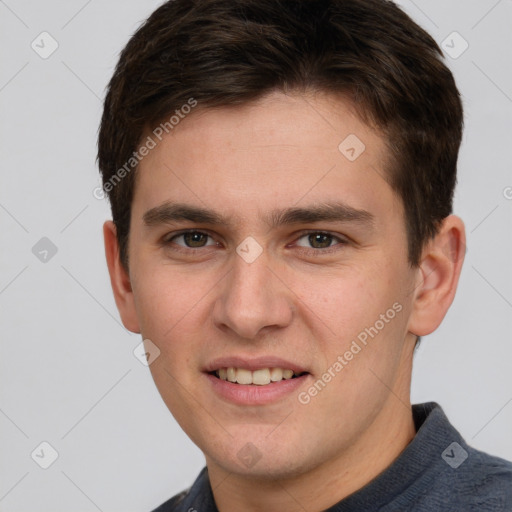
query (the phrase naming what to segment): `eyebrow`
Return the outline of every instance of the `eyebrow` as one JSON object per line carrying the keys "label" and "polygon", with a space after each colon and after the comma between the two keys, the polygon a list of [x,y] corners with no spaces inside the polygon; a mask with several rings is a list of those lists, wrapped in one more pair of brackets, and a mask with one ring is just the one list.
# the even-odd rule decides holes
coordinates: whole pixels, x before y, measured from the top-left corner
{"label": "eyebrow", "polygon": [[374,215],[365,210],[357,209],[341,202],[335,203],[326,203],[304,207],[294,207],[283,210],[273,211],[269,217],[268,222],[271,227],[278,227],[282,225],[323,222],[353,222],[370,226],[374,224],[375,219]]}
{"label": "eyebrow", "polygon": [[[368,226],[373,226],[375,219],[373,214],[365,210],[355,208],[341,202],[317,204],[305,207],[293,207],[281,210],[274,210],[264,217],[267,223],[272,229],[283,225],[304,224],[323,222],[350,222]],[[232,220],[212,210],[180,203],[166,202],[145,212],[143,216],[143,223],[149,227],[180,221],[187,221],[200,224],[221,225],[232,225]]]}

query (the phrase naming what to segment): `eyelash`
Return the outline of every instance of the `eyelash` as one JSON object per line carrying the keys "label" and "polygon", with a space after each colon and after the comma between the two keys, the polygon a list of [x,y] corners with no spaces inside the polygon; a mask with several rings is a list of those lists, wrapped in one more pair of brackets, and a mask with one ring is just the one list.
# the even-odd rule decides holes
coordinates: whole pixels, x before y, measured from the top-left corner
{"label": "eyelash", "polygon": [[[307,230],[299,233],[293,243],[296,244],[300,239],[313,234],[318,235],[324,235],[332,238],[333,245],[331,245],[325,248],[317,248],[294,245],[299,251],[304,253],[327,254],[334,252],[349,244],[349,240],[346,238],[328,231]],[[205,235],[213,240],[215,238],[208,232],[195,229],[191,229],[175,233],[170,236],[165,237],[162,242],[164,246],[174,245],[173,249],[181,252],[190,253],[197,252],[197,250],[218,246],[218,241],[214,244],[196,248],[186,246],[173,243],[174,240],[189,233],[195,233]]]}

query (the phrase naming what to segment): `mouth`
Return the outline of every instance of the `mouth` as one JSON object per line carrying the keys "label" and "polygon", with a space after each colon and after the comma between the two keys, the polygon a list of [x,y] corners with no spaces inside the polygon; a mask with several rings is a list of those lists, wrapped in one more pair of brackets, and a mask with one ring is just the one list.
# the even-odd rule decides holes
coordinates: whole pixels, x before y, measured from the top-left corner
{"label": "mouth", "polygon": [[224,401],[241,406],[256,405],[264,405],[292,399],[312,375],[304,368],[294,363],[280,358],[270,356],[255,358],[233,357],[221,358],[214,360],[203,370],[211,389],[216,396]]}
{"label": "mouth", "polygon": [[265,386],[280,382],[284,380],[288,380],[295,379],[307,374],[308,372],[295,371],[291,369],[275,367],[258,369],[253,371],[245,368],[227,367],[223,367],[207,373],[223,381],[227,381],[231,383],[246,386],[250,385]]}

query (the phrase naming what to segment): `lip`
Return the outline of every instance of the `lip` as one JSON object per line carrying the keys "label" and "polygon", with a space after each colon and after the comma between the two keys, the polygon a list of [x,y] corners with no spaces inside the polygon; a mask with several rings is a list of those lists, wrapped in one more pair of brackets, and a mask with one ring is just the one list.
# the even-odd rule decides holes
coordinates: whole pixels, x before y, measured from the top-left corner
{"label": "lip", "polygon": [[295,396],[300,388],[311,375],[307,373],[301,376],[290,379],[286,379],[266,385],[242,385],[223,380],[209,373],[204,374],[211,388],[217,396],[224,400],[237,405],[261,405],[270,404],[286,398],[292,395]]}
{"label": "lip", "polygon": [[212,360],[203,370],[208,373],[215,371],[221,368],[228,368],[230,367],[246,369],[252,371],[267,368],[273,368],[290,369],[297,373],[309,373],[307,369],[297,364],[275,356],[261,356],[257,358],[247,358],[236,356],[232,356],[230,357],[223,357]]}
{"label": "lip", "polygon": [[[236,356],[216,358],[206,365],[203,371],[210,387],[217,396],[225,401],[239,405],[264,405],[282,400],[291,395],[296,394],[307,378],[311,376],[306,368],[296,363],[274,356],[261,356],[256,358]],[[303,373],[304,375],[271,383],[267,385],[242,385],[223,380],[212,374],[216,370],[230,367],[239,368],[254,371],[265,368],[277,368],[293,370],[296,374]]]}

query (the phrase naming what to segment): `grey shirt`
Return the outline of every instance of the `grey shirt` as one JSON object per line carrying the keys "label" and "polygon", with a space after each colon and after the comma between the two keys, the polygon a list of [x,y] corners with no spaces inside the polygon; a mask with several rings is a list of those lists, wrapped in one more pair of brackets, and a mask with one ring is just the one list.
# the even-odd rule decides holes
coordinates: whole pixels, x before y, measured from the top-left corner
{"label": "grey shirt", "polygon": [[[492,456],[469,447],[458,432],[450,423],[439,404],[431,403],[413,405],[412,412],[417,433],[413,440],[387,469],[363,487],[331,507],[325,512],[397,512],[406,511],[429,512],[512,511],[512,463],[500,458]],[[206,468],[204,468],[190,489],[181,493],[160,506],[153,512],[218,512],[213,497]]]}

